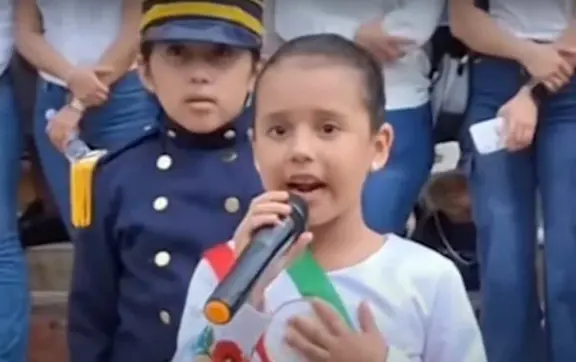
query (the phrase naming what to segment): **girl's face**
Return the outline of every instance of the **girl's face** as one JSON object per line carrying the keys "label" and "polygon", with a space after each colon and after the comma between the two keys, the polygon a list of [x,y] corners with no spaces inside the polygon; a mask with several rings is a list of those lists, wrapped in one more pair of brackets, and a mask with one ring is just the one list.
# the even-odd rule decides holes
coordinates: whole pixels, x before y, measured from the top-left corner
{"label": "girl's face", "polygon": [[141,62],[140,67],[141,77],[146,88],[157,96],[167,115],[183,127],[193,132],[203,133],[213,131],[234,118],[242,111],[248,94],[252,90],[255,72],[251,51],[238,49],[223,45],[187,43],[176,43],[172,44],[155,44],[148,62]]}
{"label": "girl's face", "polygon": [[271,66],[261,80],[257,95],[254,145],[255,159],[265,187],[269,190],[287,190],[303,197],[310,206],[310,225],[324,224],[352,209],[356,210],[360,208],[361,191],[368,172],[372,169],[380,168],[386,163],[392,138],[391,128],[386,124],[379,132],[371,132],[370,117],[365,104],[365,95],[361,73],[348,65],[322,61],[314,65],[309,57],[293,57]]}

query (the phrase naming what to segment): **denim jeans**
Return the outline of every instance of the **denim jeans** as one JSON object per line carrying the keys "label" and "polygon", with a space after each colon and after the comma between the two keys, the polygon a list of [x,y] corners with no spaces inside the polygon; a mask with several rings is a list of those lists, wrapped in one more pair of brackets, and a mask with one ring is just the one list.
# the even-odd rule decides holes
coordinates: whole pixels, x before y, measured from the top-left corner
{"label": "denim jeans", "polygon": [[[81,121],[80,137],[93,148],[114,149],[142,134],[145,127],[155,120],[157,105],[142,86],[136,72],[132,71],[128,73],[113,86],[109,100],[102,106],[89,111]],[[68,92],[64,87],[40,79],[37,89],[36,105],[34,118],[34,137],[44,172],[64,222],[71,232],[69,186],[69,164],[65,157],[52,145],[46,132],[47,120],[47,113],[58,110],[66,104]]]}
{"label": "denim jeans", "polygon": [[[489,362],[576,362],[576,77],[569,85],[540,104],[537,132],[532,146],[522,151],[512,153],[504,151],[481,156],[472,149],[468,131],[464,133],[463,145],[468,156],[468,170],[470,177],[475,221],[477,225],[482,301],[481,323]],[[512,97],[527,79],[519,64],[507,60],[483,57],[473,67],[471,98],[465,130],[475,123],[494,117],[500,106]],[[536,235],[536,202],[537,190],[541,196],[545,243],[546,301],[546,323],[544,329],[541,322],[542,314],[537,294],[535,269]]]}
{"label": "denim jeans", "polygon": [[404,232],[407,220],[418,198],[423,184],[427,181],[433,161],[434,147],[431,112],[429,104],[415,108],[387,111],[385,120],[394,128],[394,139],[389,160],[383,169],[371,173],[365,182],[362,199],[364,218],[368,226],[379,233],[400,233]]}
{"label": "denim jeans", "polygon": [[0,128],[0,362],[26,362],[26,356],[28,333],[29,312],[30,306],[27,279],[27,269],[18,235],[17,217],[18,201],[18,184],[20,173],[21,139],[22,140],[10,73],[6,70],[0,78],[0,120],[2,124]]}

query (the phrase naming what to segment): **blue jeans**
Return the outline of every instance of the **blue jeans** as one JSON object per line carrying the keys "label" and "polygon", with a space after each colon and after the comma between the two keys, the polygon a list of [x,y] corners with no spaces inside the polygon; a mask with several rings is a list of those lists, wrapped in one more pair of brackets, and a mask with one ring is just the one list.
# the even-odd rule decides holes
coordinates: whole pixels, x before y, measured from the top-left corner
{"label": "blue jeans", "polygon": [[[489,362],[576,362],[576,77],[568,86],[542,103],[539,110],[538,126],[533,144],[526,150],[512,153],[503,151],[487,155],[479,155],[472,149],[468,131],[464,133],[463,145],[469,157],[468,164],[473,200],[473,209],[478,231],[478,242],[481,273],[482,310],[481,321]],[[471,98],[465,130],[475,123],[495,116],[499,107],[512,97],[526,80],[521,67],[513,61],[484,57],[474,65]],[[541,320],[542,314],[537,295],[535,267],[536,223],[536,203],[537,189],[541,194],[545,237],[546,286],[546,327],[542,329]]]}
{"label": "blue jeans", "polygon": [[[136,72],[132,71],[128,73],[113,86],[109,100],[102,106],[89,111],[81,121],[81,128],[80,137],[93,148],[111,149],[116,148],[142,134],[144,127],[155,120],[157,106],[148,93],[142,86]],[[67,226],[69,231],[73,230],[70,219],[69,176],[69,164],[65,157],[53,146],[46,132],[47,121],[46,116],[48,111],[53,110],[57,111],[66,104],[68,92],[65,88],[41,79],[38,84],[34,122],[34,137],[42,165],[43,170],[62,217]]]}
{"label": "blue jeans", "polygon": [[26,362],[26,356],[30,305],[27,280],[27,269],[18,235],[17,215],[18,207],[18,184],[20,173],[21,139],[22,140],[10,73],[6,71],[0,78],[0,234],[0,362]]}
{"label": "blue jeans", "polygon": [[430,106],[427,104],[417,108],[388,111],[386,115],[386,121],[394,128],[394,138],[389,161],[383,169],[371,173],[365,182],[362,199],[364,218],[368,226],[379,233],[400,233],[404,232],[407,220],[419,196],[422,186],[428,179],[434,156],[434,147],[432,121]]}

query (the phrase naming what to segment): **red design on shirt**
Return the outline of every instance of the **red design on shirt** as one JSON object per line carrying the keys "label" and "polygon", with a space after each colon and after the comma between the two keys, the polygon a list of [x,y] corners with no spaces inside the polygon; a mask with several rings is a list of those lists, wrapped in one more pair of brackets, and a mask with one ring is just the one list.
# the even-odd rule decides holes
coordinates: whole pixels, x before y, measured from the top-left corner
{"label": "red design on shirt", "polygon": [[[218,281],[221,281],[231,270],[236,260],[236,256],[232,246],[228,243],[222,243],[208,250],[204,254],[204,258],[209,264],[215,273]],[[243,362],[241,349],[233,342],[229,341],[223,341],[217,343],[212,355],[214,362]],[[216,354],[216,350],[219,343],[225,343],[226,345],[233,344],[235,348],[237,348],[239,352],[237,359],[231,359],[231,356],[226,359],[218,359],[220,356]],[[260,358],[262,362],[270,362],[263,341],[262,336],[255,347],[255,352]],[[234,348],[232,347],[221,347],[224,348]]]}
{"label": "red design on shirt", "polygon": [[235,343],[231,341],[223,340],[216,343],[213,350],[212,355],[213,362],[245,362],[241,348]]}
{"label": "red design on shirt", "polygon": [[215,273],[219,282],[229,273],[233,266],[236,260],[236,257],[234,251],[228,243],[222,243],[208,250],[204,254],[204,259],[208,262]]}

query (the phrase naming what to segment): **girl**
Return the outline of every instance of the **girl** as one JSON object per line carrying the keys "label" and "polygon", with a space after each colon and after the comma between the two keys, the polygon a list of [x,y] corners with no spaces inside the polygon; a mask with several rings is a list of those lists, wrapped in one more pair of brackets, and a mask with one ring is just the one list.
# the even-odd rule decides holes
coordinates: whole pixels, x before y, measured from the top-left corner
{"label": "girl", "polygon": [[[386,164],[392,140],[391,126],[383,123],[383,82],[379,65],[364,51],[352,43],[336,35],[316,35],[297,38],[286,43],[269,59],[256,84],[254,147],[255,159],[267,192],[254,199],[232,242],[210,250],[197,268],[190,284],[174,362],[197,361],[299,361],[482,362],[486,361],[479,331],[459,273],[451,262],[430,250],[392,234],[381,235],[371,230],[363,221],[361,209],[361,190],[368,173],[381,169]],[[254,230],[277,222],[291,210],[287,204],[288,192],[300,195],[309,205],[309,231],[303,234],[286,258],[294,261],[286,272],[280,273],[262,293],[254,292],[251,305],[244,306],[229,325],[211,328],[203,317],[202,310],[207,297],[233,264],[235,256],[245,248]],[[295,259],[291,258],[311,241],[309,248]],[[302,297],[318,297],[309,304]]]}
{"label": "girl", "polygon": [[[479,154],[472,145],[468,131],[462,143],[470,154],[469,177],[471,186],[473,212],[478,231],[482,294],[482,327],[490,362],[567,362],[576,360],[576,268],[573,261],[576,257],[576,214],[574,195],[576,191],[576,78],[574,71],[576,64],[576,3],[572,0],[545,1],[541,0],[490,0],[490,12],[476,8],[472,0],[452,0],[452,32],[479,55],[473,66],[466,129],[477,123],[497,117],[504,117],[506,150],[487,155]],[[542,303],[539,299],[536,280],[537,192],[541,195],[545,245],[546,329],[542,328]],[[545,85],[551,93],[540,102],[534,100],[540,96],[531,91],[543,88],[524,87],[528,83]]]}
{"label": "girl", "polygon": [[155,111],[156,107],[142,87],[134,67],[138,41],[138,26],[141,13],[139,1],[127,0],[110,0],[86,2],[81,6],[74,0],[22,0],[16,2],[16,44],[23,57],[38,69],[41,79],[38,83],[37,88],[34,128],[34,136],[43,169],[61,215],[70,230],[69,165],[57,146],[53,144],[47,132],[48,122],[56,112],[73,104],[79,116],[71,121],[59,120],[60,128],[65,128],[69,134],[80,128],[82,138],[95,148],[114,148],[140,135],[144,126]]}
{"label": "girl", "polygon": [[[190,277],[204,250],[230,238],[252,199],[262,188],[253,161],[249,130],[252,120],[246,104],[249,100],[258,60],[262,29],[261,18],[262,4],[254,1],[215,1],[200,4],[158,0],[146,2],[141,28],[142,36],[140,74],[146,88],[155,95],[162,107],[159,119],[149,119],[151,127],[142,137],[100,160],[95,171],[93,159],[85,159],[75,170],[96,172],[93,195],[89,185],[76,185],[83,201],[96,203],[93,212],[78,215],[83,228],[76,244],[69,317],[71,362],[150,361],[168,361],[175,351],[178,327]],[[91,176],[85,174],[85,181],[91,182]]]}

